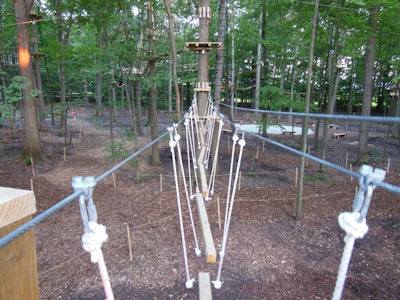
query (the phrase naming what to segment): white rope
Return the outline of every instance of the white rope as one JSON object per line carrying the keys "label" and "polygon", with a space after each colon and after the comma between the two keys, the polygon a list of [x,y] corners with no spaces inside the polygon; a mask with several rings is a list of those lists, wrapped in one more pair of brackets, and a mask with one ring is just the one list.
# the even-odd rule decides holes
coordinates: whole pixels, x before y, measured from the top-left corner
{"label": "white rope", "polygon": [[107,300],[114,300],[114,298],[108,274],[103,255],[101,248],[103,242],[107,241],[108,237],[105,226],[92,221],[88,221],[89,231],[84,233],[82,237],[82,243],[83,249],[91,254],[91,259],[92,263],[97,263],[99,269],[103,284],[105,294]]}
{"label": "white rope", "polygon": [[[210,176],[210,180],[208,190],[208,195],[213,195],[214,193],[214,188],[215,182],[216,172],[218,157],[220,140],[223,124],[224,123],[222,119],[220,119],[219,122],[219,128],[216,146],[215,154],[214,156],[212,168]],[[206,197],[209,199],[211,198]]]}
{"label": "white rope", "polygon": [[174,141],[172,132],[173,130],[172,128],[168,128],[168,129],[170,133],[170,141],[169,143],[172,155],[172,157],[174,173],[176,188],[176,196],[177,200],[179,217],[180,225],[181,236],[183,249],[184,261],[187,279],[185,284],[186,288],[191,289],[193,286],[194,279],[191,279],[190,276],[188,263],[186,246],[185,235],[183,226],[183,222],[181,204],[179,189],[177,170],[176,163],[175,155],[175,151],[174,149],[176,145],[176,142]]}
{"label": "white rope", "polygon": [[186,182],[185,171],[183,167],[183,163],[179,140],[180,142],[180,136],[177,131],[177,124],[175,124],[174,127],[174,134],[175,132],[174,140],[176,143],[179,162],[179,164],[181,168],[183,183],[185,191],[188,208],[190,217],[191,225],[195,242],[195,255],[198,257],[202,256],[201,255],[201,251],[199,247],[198,242],[197,235],[194,223],[193,215],[190,202],[190,195],[189,195]]}
{"label": "white rope", "polygon": [[237,185],[243,151],[244,145],[245,147],[244,133],[242,133],[242,137],[239,141],[238,143],[240,147],[240,152],[239,152],[237,164],[235,178],[232,191],[232,194],[229,205],[229,210],[228,215],[225,222],[226,226],[224,229],[222,249],[219,254],[220,258],[220,261],[218,270],[217,279],[213,282],[214,288],[219,289],[222,287],[222,283],[220,279],[221,275],[223,262],[226,248],[229,229],[233,207]]}
{"label": "white rope", "polygon": [[192,163],[196,185],[196,192],[194,195],[192,192],[192,198],[196,197],[195,196],[199,191],[199,185],[197,173],[197,168],[198,168],[197,164],[197,160],[195,136],[195,128],[193,116],[193,112],[192,111],[192,116],[190,119],[190,124],[189,122],[190,128],[189,126],[190,146],[190,152],[192,159]]}
{"label": "white rope", "polygon": [[361,213],[355,212],[344,212],[339,215],[338,219],[340,227],[347,233],[344,239],[345,245],[342,256],[341,263],[339,269],[335,288],[332,299],[337,300],[341,299],[341,297],[345,282],[350,261],[355,241],[355,239],[359,239],[364,237],[364,236],[368,231],[368,227],[365,218],[360,222],[357,221]]}

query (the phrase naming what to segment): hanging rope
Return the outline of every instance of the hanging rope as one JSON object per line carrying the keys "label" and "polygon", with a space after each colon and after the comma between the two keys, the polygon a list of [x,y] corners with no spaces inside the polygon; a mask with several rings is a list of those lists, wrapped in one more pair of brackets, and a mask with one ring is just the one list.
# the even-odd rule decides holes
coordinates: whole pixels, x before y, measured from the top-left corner
{"label": "hanging rope", "polygon": [[[225,222],[223,237],[222,249],[219,254],[220,258],[219,266],[218,271],[217,277],[215,281],[212,281],[215,289],[219,289],[222,287],[222,283],[220,279],[221,277],[222,269],[225,253],[231,218],[235,196],[239,174],[244,145],[245,147],[244,133],[242,133],[242,138],[238,142],[240,149],[237,162],[236,171],[234,182],[232,190],[232,194],[231,198],[229,202],[229,210],[227,215],[225,218]],[[231,166],[231,175],[233,171],[232,163]],[[227,206],[228,208],[228,201]]]}
{"label": "hanging rope", "polygon": [[190,196],[188,192],[186,181],[185,171],[183,167],[183,163],[181,151],[179,142],[181,138],[177,131],[177,129],[178,125],[174,123],[173,128],[175,134],[174,137],[174,141],[176,142],[178,157],[178,161],[181,168],[183,183],[185,191],[186,198],[189,212],[191,224],[192,229],[195,242],[195,253],[197,257],[201,257],[201,251],[198,244],[197,234],[195,228],[194,224],[193,215],[190,202]]}
{"label": "hanging rope", "polygon": [[91,254],[91,259],[92,263],[97,263],[102,280],[105,294],[107,300],[114,300],[114,298],[106,266],[101,248],[103,243],[108,239],[105,226],[97,223],[97,212],[92,197],[94,188],[96,184],[95,178],[91,176],[84,178],[79,176],[72,179],[72,186],[77,193],[79,191],[83,193],[79,197],[79,203],[84,229],[84,233],[82,237],[82,243],[83,249]]}
{"label": "hanging rope", "polygon": [[373,182],[383,181],[385,176],[385,171],[380,169],[375,169],[369,166],[363,165],[360,168],[361,179],[360,177],[360,188],[354,200],[352,212],[344,212],[339,215],[338,220],[340,227],[347,233],[344,239],[345,244],[339,269],[335,288],[332,299],[337,300],[341,299],[342,292],[344,287],[346,277],[355,241],[357,239],[363,238],[368,231],[368,227],[366,223],[366,218],[373,191],[377,185]]}
{"label": "hanging rope", "polygon": [[182,213],[180,196],[177,169],[176,165],[175,152],[174,148],[175,148],[177,143],[176,142],[173,137],[173,129],[171,126],[168,130],[170,134],[170,140],[169,145],[171,150],[173,165],[174,175],[176,187],[176,196],[177,200],[179,217],[181,236],[182,243],[183,249],[184,261],[187,279],[185,284],[186,288],[191,289],[193,286],[194,279],[191,279],[190,276],[188,262],[186,245],[184,229],[183,224],[183,220]]}

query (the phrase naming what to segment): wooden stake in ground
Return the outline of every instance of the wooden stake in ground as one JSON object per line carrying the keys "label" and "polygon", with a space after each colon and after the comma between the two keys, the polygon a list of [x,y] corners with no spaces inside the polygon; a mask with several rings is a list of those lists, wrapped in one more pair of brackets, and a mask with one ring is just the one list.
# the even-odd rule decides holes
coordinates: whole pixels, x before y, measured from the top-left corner
{"label": "wooden stake in ground", "polygon": [[32,177],[30,181],[31,183],[31,191],[34,191],[33,180],[33,179]]}
{"label": "wooden stake in ground", "polygon": [[[305,167],[308,168],[309,166],[309,159],[307,156],[306,160],[306,164]],[[308,149],[307,154],[310,155],[310,146],[308,146]]]}
{"label": "wooden stake in ground", "polygon": [[[351,172],[353,168],[352,169],[352,165],[351,162],[349,166]],[[353,176],[351,176],[350,179],[350,181],[353,181]]]}
{"label": "wooden stake in ground", "polygon": [[265,142],[263,139],[262,144],[262,152],[264,153],[265,146]]}
{"label": "wooden stake in ground", "polygon": [[256,160],[258,160],[259,151],[259,147],[257,146],[256,154],[255,159]]}
{"label": "wooden stake in ground", "polygon": [[390,157],[388,157],[387,166],[387,168],[386,171],[388,175],[390,168]]}
{"label": "wooden stake in ground", "polygon": [[240,170],[239,174],[239,178],[238,189],[239,192],[241,189],[241,185],[242,177],[242,173]]}
{"label": "wooden stake in ground", "polygon": [[221,228],[221,224],[220,209],[220,200],[218,195],[217,200],[217,208],[218,220],[218,224],[220,230]]}
{"label": "wooden stake in ground", "polygon": [[163,180],[162,173],[160,173],[160,192],[164,191],[163,190],[163,181],[162,183]]}
{"label": "wooden stake in ground", "polygon": [[295,187],[297,187],[298,183],[298,169],[296,166],[295,177]]}
{"label": "wooden stake in ground", "polygon": [[32,176],[35,176],[34,161],[33,157],[31,157],[31,162]]}
{"label": "wooden stake in ground", "polygon": [[131,242],[130,230],[129,225],[127,225],[127,229],[128,243],[129,249],[130,259],[132,262],[133,258],[133,254]]}
{"label": "wooden stake in ground", "polygon": [[65,162],[66,160],[66,147],[64,147],[63,150],[63,156]]}
{"label": "wooden stake in ground", "polygon": [[346,169],[348,165],[348,157],[349,155],[347,151],[346,155],[345,164]]}

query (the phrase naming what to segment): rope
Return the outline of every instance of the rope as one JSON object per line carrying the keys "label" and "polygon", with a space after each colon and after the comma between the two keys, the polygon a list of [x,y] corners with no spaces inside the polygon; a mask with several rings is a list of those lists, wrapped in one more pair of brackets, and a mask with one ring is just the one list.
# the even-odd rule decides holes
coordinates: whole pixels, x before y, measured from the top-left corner
{"label": "rope", "polygon": [[352,212],[344,212],[339,215],[338,220],[340,227],[347,233],[344,239],[345,244],[339,269],[334,292],[332,299],[335,300],[340,300],[344,286],[347,273],[355,241],[355,239],[362,239],[368,231],[368,227],[366,223],[366,216],[370,203],[373,191],[376,186],[374,182],[384,181],[385,171],[380,169],[376,169],[370,166],[362,165],[359,171],[361,176],[360,181],[360,188],[354,200]]}
{"label": "rope", "polygon": [[108,237],[105,226],[89,220],[88,227],[89,225],[89,231],[85,232],[82,238],[82,243],[83,249],[91,254],[91,259],[92,263],[97,263],[102,280],[105,294],[107,300],[114,300],[114,298],[109,278],[107,269],[101,248],[103,242],[107,241]]}
{"label": "rope", "polygon": [[170,136],[170,140],[169,144],[171,151],[173,164],[173,168],[175,177],[176,191],[176,196],[177,200],[179,217],[181,236],[183,251],[184,257],[184,261],[187,279],[186,282],[186,288],[191,289],[193,286],[194,279],[191,279],[190,276],[188,263],[186,245],[184,229],[183,225],[183,221],[180,196],[179,190],[178,179],[178,178],[175,155],[175,151],[174,149],[176,145],[176,141],[173,138],[172,128],[168,128],[168,129]]}
{"label": "rope", "polygon": [[[183,183],[185,191],[188,208],[190,217],[191,225],[195,242],[195,253],[197,257],[201,257],[201,252],[198,243],[197,235],[194,223],[192,211],[190,203],[190,195],[189,195],[186,182],[185,171],[183,167],[183,164],[180,146],[179,140],[180,142],[180,136],[177,132],[177,124],[175,124],[173,128],[174,128],[174,134],[175,132],[174,141],[176,142],[177,150],[178,154],[179,164],[181,168]],[[178,182],[175,182],[178,189]]]}
{"label": "rope", "polygon": [[215,153],[213,163],[211,172],[209,185],[208,190],[208,194],[214,195],[214,189],[216,173],[218,157],[219,150],[220,140],[223,124],[223,120],[221,118],[219,121],[219,128],[217,140]]}
{"label": "rope", "polygon": [[303,117],[319,118],[326,119],[348,120],[361,121],[377,122],[386,123],[400,123],[400,117],[390,117],[368,116],[361,116],[347,115],[325,114],[309,113],[291,112],[273,111],[269,110],[253,109],[246,108],[236,107],[222,103],[220,105],[230,108],[234,108],[238,110],[267,113],[277,115],[287,115]]}
{"label": "rope", "polygon": [[[232,191],[232,194],[229,205],[229,210],[228,214],[225,219],[226,219],[224,227],[223,240],[222,249],[219,254],[220,256],[220,261],[218,269],[217,279],[213,281],[214,288],[219,289],[222,287],[222,283],[220,279],[221,277],[222,269],[225,253],[226,248],[229,229],[235,196],[239,174],[239,173],[243,151],[244,145],[245,147],[244,132],[241,139],[238,142],[240,149],[237,162],[235,178]],[[228,207],[228,202],[226,203],[227,207]]]}

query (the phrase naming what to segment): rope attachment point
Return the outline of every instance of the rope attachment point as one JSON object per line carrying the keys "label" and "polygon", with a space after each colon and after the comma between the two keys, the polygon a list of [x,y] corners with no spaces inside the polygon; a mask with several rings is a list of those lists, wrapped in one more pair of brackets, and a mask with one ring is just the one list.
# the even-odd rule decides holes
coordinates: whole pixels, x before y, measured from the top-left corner
{"label": "rope attachment point", "polygon": [[353,204],[352,212],[344,212],[339,215],[338,220],[340,227],[347,233],[344,239],[345,245],[337,277],[335,288],[332,299],[335,300],[340,300],[344,286],[351,257],[355,241],[357,239],[363,238],[368,231],[368,227],[366,223],[366,217],[374,189],[376,188],[376,184],[383,181],[386,173],[384,170],[371,167],[372,166],[362,165],[359,170],[360,176],[360,187],[359,191],[355,197]]}

